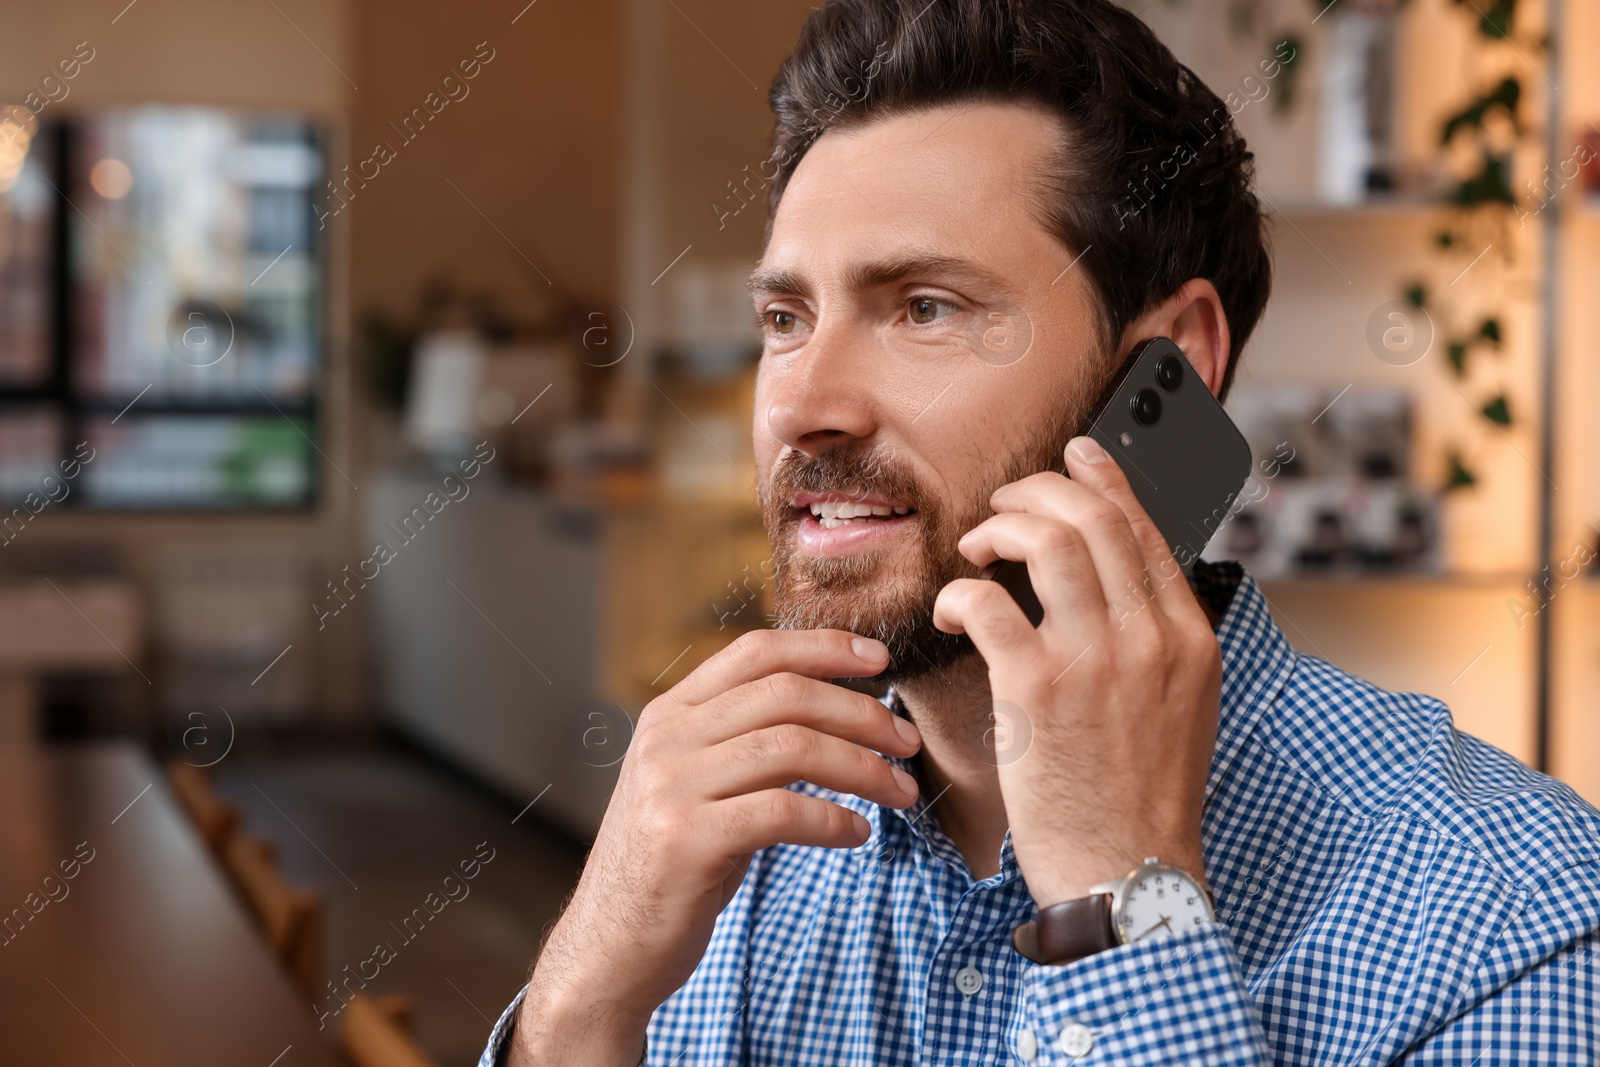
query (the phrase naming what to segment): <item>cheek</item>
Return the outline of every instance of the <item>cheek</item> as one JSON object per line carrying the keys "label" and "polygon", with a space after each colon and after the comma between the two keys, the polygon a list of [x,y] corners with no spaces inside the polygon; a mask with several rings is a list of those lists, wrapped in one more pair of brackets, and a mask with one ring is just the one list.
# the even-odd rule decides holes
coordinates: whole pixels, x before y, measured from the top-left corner
{"label": "cheek", "polygon": [[1077,426],[1075,415],[1082,407],[1077,395],[1058,381],[1019,383],[992,396],[951,421],[951,433],[927,444],[926,462],[942,481],[941,492],[971,526],[993,514],[988,499],[1001,486],[1047,470],[1062,470],[1062,448]]}
{"label": "cheek", "polygon": [[1017,434],[1004,411],[1003,398],[993,398],[968,382],[952,386],[935,408],[913,422],[899,426],[897,446],[916,469],[923,486],[939,504],[946,523],[970,527],[989,515],[988,498],[1001,482],[1009,457],[1020,445]]}

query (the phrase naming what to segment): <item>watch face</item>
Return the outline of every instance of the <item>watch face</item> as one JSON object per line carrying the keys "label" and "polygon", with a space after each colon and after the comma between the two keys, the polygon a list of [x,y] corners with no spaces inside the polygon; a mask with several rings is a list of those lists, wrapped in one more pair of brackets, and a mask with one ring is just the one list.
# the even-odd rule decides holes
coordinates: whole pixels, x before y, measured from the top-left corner
{"label": "watch face", "polygon": [[1131,875],[1120,895],[1114,920],[1119,939],[1125,944],[1152,938],[1170,937],[1184,930],[1211,925],[1214,921],[1212,908],[1204,892],[1194,880],[1177,868],[1160,864],[1145,864]]}

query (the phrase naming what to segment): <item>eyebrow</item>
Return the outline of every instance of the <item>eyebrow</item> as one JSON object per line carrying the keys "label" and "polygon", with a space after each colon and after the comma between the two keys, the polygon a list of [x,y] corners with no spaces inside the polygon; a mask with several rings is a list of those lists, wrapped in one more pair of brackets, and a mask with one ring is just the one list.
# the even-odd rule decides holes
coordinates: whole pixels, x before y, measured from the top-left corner
{"label": "eyebrow", "polygon": [[[850,289],[873,288],[918,275],[977,283],[997,288],[1007,288],[1005,281],[992,271],[966,259],[935,253],[916,253],[887,259],[854,264],[845,272],[844,283]],[[807,298],[813,295],[813,287],[805,275],[793,270],[756,268],[746,284],[753,297],[765,295],[784,294]]]}

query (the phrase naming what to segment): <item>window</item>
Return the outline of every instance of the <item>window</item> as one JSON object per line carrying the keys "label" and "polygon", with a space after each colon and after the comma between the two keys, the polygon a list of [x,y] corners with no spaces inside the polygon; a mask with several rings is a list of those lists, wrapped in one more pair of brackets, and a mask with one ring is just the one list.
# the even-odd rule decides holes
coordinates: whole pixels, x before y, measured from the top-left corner
{"label": "window", "polygon": [[62,500],[65,506],[107,509],[308,508],[316,498],[317,397],[322,359],[322,255],[312,208],[324,168],[319,136],[305,121],[190,107],[135,107],[42,123],[26,107],[0,108],[0,498],[14,506],[68,459],[91,454]]}

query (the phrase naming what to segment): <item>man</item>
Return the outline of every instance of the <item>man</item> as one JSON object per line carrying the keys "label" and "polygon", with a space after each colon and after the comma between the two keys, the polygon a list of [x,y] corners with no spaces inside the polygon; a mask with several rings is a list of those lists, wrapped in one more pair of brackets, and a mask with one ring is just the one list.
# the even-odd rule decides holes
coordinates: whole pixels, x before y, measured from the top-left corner
{"label": "man", "polygon": [[[1168,336],[1219,396],[1266,301],[1270,272],[1248,154],[1220,102],[1131,15],[1103,0],[835,0],[812,15],[770,93],[778,121],[768,242],[751,285],[765,338],[753,416],[761,502],[776,556],[779,629],[746,635],[645,709],[583,877],[483,1058],[505,1064],[1161,1063],[1165,1064],[1594,1064],[1600,985],[1600,816],[1562,785],[1453,730],[1447,709],[1425,696],[1389,694],[1289,648],[1254,583],[1234,565],[1201,563],[1187,582],[1114,461],[1080,433],[1092,402],[1139,340]],[[1046,615],[1037,631],[983,567],[1000,558],[1025,561]],[[884,703],[829,681],[871,675],[894,683]]]}

